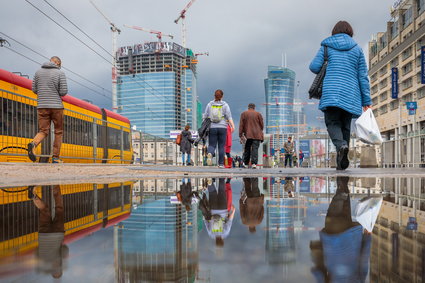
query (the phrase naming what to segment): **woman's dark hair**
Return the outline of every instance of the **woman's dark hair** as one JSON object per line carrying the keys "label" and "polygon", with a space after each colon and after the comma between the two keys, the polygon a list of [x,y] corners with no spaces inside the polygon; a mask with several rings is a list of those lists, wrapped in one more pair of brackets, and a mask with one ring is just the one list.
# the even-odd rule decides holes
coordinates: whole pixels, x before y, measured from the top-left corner
{"label": "woman's dark hair", "polygon": [[218,89],[219,90],[216,90],[214,94],[215,100],[216,101],[220,101],[223,97],[224,94],[222,90]]}
{"label": "woman's dark hair", "polygon": [[344,33],[350,36],[351,37],[353,37],[354,31],[353,33],[353,29],[349,23],[345,21],[339,21],[334,27],[332,31],[332,35],[338,34],[340,33]]}
{"label": "woman's dark hair", "polygon": [[190,128],[190,125],[187,124],[185,127],[185,129],[187,132]]}

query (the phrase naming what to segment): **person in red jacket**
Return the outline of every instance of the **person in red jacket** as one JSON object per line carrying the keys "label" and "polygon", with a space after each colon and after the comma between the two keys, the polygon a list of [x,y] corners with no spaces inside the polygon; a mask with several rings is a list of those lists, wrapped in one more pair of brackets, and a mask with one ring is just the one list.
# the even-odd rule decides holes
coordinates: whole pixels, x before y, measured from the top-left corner
{"label": "person in red jacket", "polygon": [[248,110],[243,112],[240,117],[239,132],[239,136],[241,139],[246,136],[246,142],[245,144],[243,157],[244,167],[247,167],[250,161],[254,170],[256,168],[258,161],[258,149],[260,144],[264,139],[263,131],[264,125],[263,118],[261,114],[255,110],[255,104],[251,103],[248,106]]}
{"label": "person in red jacket", "polygon": [[227,132],[225,144],[225,167],[227,168],[231,168],[232,166],[232,159],[230,154],[232,145],[232,129],[230,125],[228,123],[227,126]]}

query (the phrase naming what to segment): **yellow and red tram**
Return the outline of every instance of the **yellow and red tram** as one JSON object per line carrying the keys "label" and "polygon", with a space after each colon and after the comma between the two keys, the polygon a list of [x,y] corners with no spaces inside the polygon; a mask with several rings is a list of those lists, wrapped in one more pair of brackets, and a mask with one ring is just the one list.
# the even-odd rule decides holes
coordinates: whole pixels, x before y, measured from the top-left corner
{"label": "yellow and red tram", "polygon": [[[123,116],[66,94],[63,98],[64,108],[64,132],[61,150],[61,158],[64,162],[75,163],[131,163],[133,155],[131,139],[131,128],[129,119]],[[0,162],[30,162],[27,153],[27,145],[37,133],[38,128],[36,107],[37,103],[37,95],[32,92],[32,81],[2,69],[0,69]],[[53,135],[50,134],[35,151],[39,162],[47,162],[51,159]]]}

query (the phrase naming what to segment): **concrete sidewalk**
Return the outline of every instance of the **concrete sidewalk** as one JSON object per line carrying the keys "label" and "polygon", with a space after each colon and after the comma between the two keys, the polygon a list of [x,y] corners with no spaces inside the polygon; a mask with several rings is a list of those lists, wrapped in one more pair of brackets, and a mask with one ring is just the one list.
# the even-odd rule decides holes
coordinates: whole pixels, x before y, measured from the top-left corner
{"label": "concrete sidewalk", "polygon": [[0,187],[39,185],[65,184],[78,183],[100,183],[116,181],[123,181],[143,179],[164,178],[201,177],[246,177],[250,176],[257,177],[289,177],[310,176],[314,177],[337,176],[366,177],[425,177],[425,169],[419,168],[369,168],[365,169],[359,168],[350,168],[345,171],[337,171],[333,168],[278,168],[256,169],[242,169],[238,168],[226,169],[221,169],[217,167],[196,167],[190,166],[186,167],[178,166],[154,165],[132,165],[110,164],[73,164],[69,163],[59,164],[27,163],[0,163]]}

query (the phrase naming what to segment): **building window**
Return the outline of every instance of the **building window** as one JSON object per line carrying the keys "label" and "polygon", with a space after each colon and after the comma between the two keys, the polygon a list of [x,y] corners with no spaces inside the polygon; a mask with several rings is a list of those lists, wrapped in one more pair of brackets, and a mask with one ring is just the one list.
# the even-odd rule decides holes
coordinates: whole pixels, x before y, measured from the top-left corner
{"label": "building window", "polygon": [[376,97],[372,99],[372,103],[374,107],[375,106],[378,104],[378,97]]}
{"label": "building window", "polygon": [[380,93],[379,99],[380,97],[380,102],[381,102],[385,101],[388,97],[388,92],[387,91],[383,92],[381,95]]}
{"label": "building window", "polygon": [[378,76],[377,77],[377,73],[375,73],[370,77],[371,81],[372,82],[376,81]]}
{"label": "building window", "polygon": [[425,0],[416,0],[417,4],[417,9],[420,15],[425,9]]}
{"label": "building window", "polygon": [[384,105],[380,107],[379,110],[379,111],[381,115],[387,113],[388,112],[388,108],[387,105]]}
{"label": "building window", "polygon": [[385,79],[380,82],[379,85],[380,89],[384,88],[388,85],[388,81],[386,77]]}
{"label": "building window", "polygon": [[405,80],[402,83],[402,88],[403,90],[409,88],[413,85],[413,81],[412,78],[409,78]]}
{"label": "building window", "polygon": [[411,22],[412,24],[412,8],[408,8],[410,9],[406,10],[402,16],[402,20],[403,28],[406,28]]}
{"label": "building window", "polygon": [[371,94],[375,94],[378,90],[378,85],[374,85],[371,89]]}
{"label": "building window", "polygon": [[403,51],[402,54],[402,59],[403,61],[410,57],[412,54],[412,46],[410,46],[410,47]]}
{"label": "building window", "polygon": [[409,62],[409,63],[403,66],[402,69],[402,75],[405,75],[413,70],[412,64],[413,66],[412,62]]}
{"label": "building window", "polygon": [[154,147],[154,144],[152,142],[151,144],[151,149],[155,148]]}
{"label": "building window", "polygon": [[397,100],[392,100],[394,101],[390,102],[390,110],[394,110],[398,108],[399,104],[399,101]]}
{"label": "building window", "polygon": [[379,72],[379,73],[381,76],[387,73],[387,65],[386,65],[380,69]]}
{"label": "building window", "polygon": [[375,117],[379,116],[379,112],[378,109],[374,109],[373,112],[373,113]]}
{"label": "building window", "polygon": [[394,39],[398,34],[398,21],[395,22],[394,21],[390,29],[391,33],[391,39]]}
{"label": "building window", "polygon": [[399,63],[399,57],[394,58],[393,60],[391,60],[390,64],[391,68],[397,67]]}
{"label": "building window", "polygon": [[417,90],[417,95],[418,99],[421,99],[425,97],[425,87],[423,87]]}

